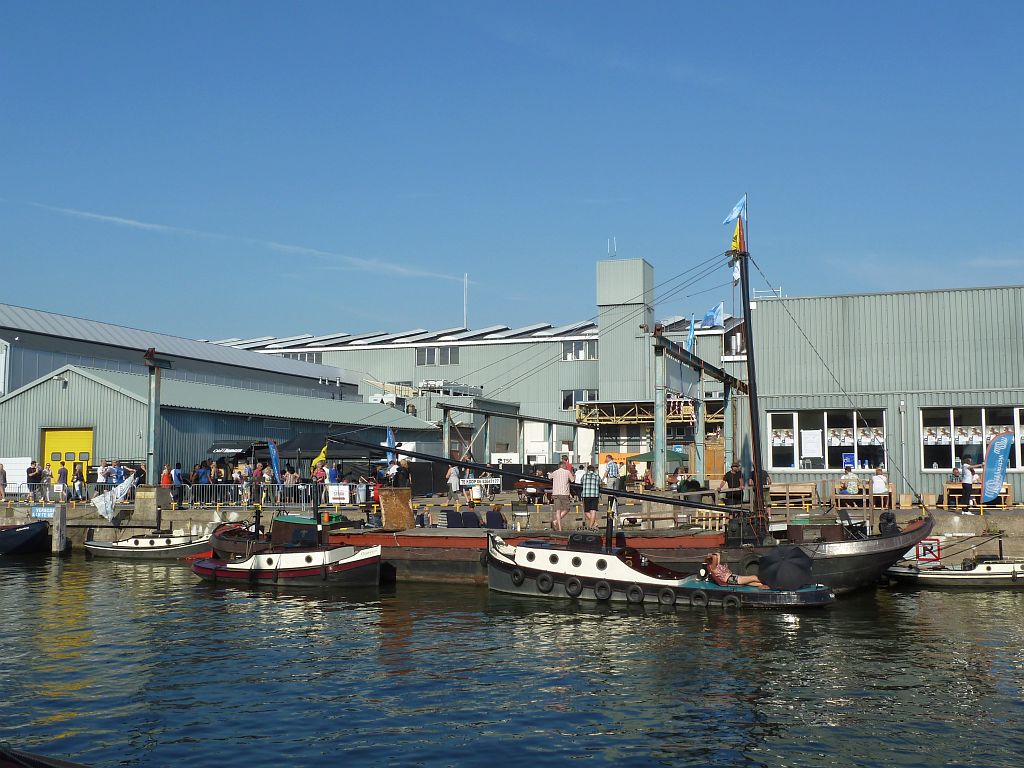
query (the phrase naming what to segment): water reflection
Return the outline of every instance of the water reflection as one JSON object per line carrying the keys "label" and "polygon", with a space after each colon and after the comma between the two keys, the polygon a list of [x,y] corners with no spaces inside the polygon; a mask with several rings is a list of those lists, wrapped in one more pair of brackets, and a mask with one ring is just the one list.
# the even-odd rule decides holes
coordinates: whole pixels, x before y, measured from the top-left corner
{"label": "water reflection", "polygon": [[1024,596],[894,591],[854,596],[825,611],[790,613],[619,607],[514,598],[474,587],[407,585],[362,592],[277,592],[200,583],[185,566],[74,559],[0,566],[0,601],[11,620],[0,623],[0,686],[6,702],[0,737],[98,765],[165,766],[183,761],[252,766],[312,764],[343,751],[348,764],[474,765],[501,762],[560,765],[573,758],[618,765],[860,765],[925,766],[951,755],[964,764],[1014,765],[1024,743],[1021,709],[1024,656],[1020,643]]}

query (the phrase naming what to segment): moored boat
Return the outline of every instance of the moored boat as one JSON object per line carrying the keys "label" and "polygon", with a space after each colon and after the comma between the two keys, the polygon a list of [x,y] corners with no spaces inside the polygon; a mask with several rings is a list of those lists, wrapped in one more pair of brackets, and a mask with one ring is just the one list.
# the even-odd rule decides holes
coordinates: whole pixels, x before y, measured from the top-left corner
{"label": "moored boat", "polygon": [[213,582],[272,587],[283,586],[316,587],[340,585],[352,587],[377,586],[380,578],[381,547],[376,546],[358,550],[350,546],[313,546],[309,547],[276,547],[243,559],[226,560],[211,558],[196,560],[192,565],[193,572],[202,579]]}
{"label": "moored boat", "polygon": [[35,520],[27,523],[0,526],[0,555],[17,555],[42,553],[49,550],[50,534],[49,523],[44,520]]}
{"label": "moored boat", "polygon": [[113,541],[96,541],[88,537],[92,535],[91,529],[83,545],[85,550],[91,557],[149,560],[167,560],[199,555],[212,552],[209,533],[195,534],[179,531],[158,530]]}
{"label": "moored boat", "polygon": [[[936,559],[911,559],[888,568],[886,574],[890,581],[902,585],[929,587],[999,589],[1024,589],[1024,559],[1004,557],[1002,536],[991,536],[987,538],[975,537],[953,544],[953,553],[942,557],[941,544],[930,550]],[[998,553],[980,554],[976,549],[995,540],[998,545]],[[970,547],[966,556],[958,562],[949,562]]]}
{"label": "moored boat", "polygon": [[[275,547],[311,543],[316,535],[317,519],[308,515],[280,513],[272,518],[270,531],[264,531],[260,523],[259,513],[252,524],[246,521],[223,523],[215,528],[210,538],[215,558],[225,559],[240,558],[244,559]],[[331,531],[362,525],[346,518],[343,514],[325,510],[321,514],[321,523]]]}
{"label": "moored boat", "polygon": [[718,605],[728,608],[793,608],[820,607],[834,602],[835,594],[825,585],[809,583],[796,589],[762,589],[754,586],[720,585],[709,579],[705,571],[692,575],[682,574],[659,565],[632,547],[608,548],[597,534],[581,533],[571,535],[566,546],[546,541],[527,541],[513,546],[494,534],[488,535],[488,585],[493,591],[530,596],[659,605],[669,607],[679,604],[699,607]]}

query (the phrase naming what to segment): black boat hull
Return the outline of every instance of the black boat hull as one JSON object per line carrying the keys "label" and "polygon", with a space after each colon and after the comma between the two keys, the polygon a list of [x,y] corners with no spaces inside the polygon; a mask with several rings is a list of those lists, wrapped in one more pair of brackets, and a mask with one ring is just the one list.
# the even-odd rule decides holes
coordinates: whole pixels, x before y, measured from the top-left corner
{"label": "black boat hull", "polygon": [[50,542],[49,524],[41,519],[21,525],[14,525],[0,526],[0,555],[18,555],[44,553],[48,551]]}

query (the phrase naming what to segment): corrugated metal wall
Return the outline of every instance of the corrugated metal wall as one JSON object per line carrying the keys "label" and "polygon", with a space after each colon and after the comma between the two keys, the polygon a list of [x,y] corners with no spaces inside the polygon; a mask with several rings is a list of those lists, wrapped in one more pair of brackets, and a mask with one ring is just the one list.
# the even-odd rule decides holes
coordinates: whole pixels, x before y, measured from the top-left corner
{"label": "corrugated metal wall", "polygon": [[140,459],[145,457],[146,405],[74,372],[62,374],[68,382],[64,388],[61,381],[49,379],[0,404],[0,455],[13,456],[29,455],[38,458],[42,447],[41,429],[49,428],[89,428],[94,430],[93,455],[98,458]]}

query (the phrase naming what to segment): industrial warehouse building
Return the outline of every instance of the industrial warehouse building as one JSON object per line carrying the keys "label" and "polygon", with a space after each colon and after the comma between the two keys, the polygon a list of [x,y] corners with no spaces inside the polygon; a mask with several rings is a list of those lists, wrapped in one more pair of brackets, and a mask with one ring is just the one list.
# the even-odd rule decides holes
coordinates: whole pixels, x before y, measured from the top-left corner
{"label": "industrial warehouse building", "polygon": [[[1024,489],[1020,448],[1024,410],[1024,288],[1020,286],[796,298],[759,298],[752,304],[763,448],[766,467],[775,482],[815,482],[824,497],[846,461],[863,473],[884,465],[897,492],[940,494],[952,471],[964,459],[979,462],[992,435],[1009,430],[1016,435],[1007,481],[1016,500]],[[565,451],[586,458],[609,452],[624,456],[652,447],[654,385],[652,339],[655,328],[667,338],[685,344],[690,322],[677,316],[655,323],[654,269],[642,259],[616,259],[597,263],[597,317],[557,328],[542,323],[520,327],[394,331],[267,342],[250,348],[268,356],[289,355],[368,372],[378,397],[399,397],[431,421],[438,419],[437,403],[482,396],[518,405],[518,415],[577,423],[578,428],[527,423],[518,440],[515,431],[489,450],[542,463]],[[668,445],[683,452],[669,455],[669,466],[696,454],[709,477],[717,475],[734,456],[749,464],[747,400],[705,375],[697,393],[669,392]],[[726,316],[720,326],[695,325],[694,354],[743,380],[746,376],[746,330],[740,320]]]}
{"label": "industrial warehouse building", "polygon": [[[155,455],[157,465],[181,461],[185,467],[209,457],[216,441],[232,441],[242,448],[272,439],[283,443],[302,436],[350,432],[367,442],[384,442],[387,426],[402,430],[405,438],[429,449],[440,449],[439,432],[434,425],[382,404],[362,402],[358,392],[362,377],[348,370],[289,359],[270,358],[239,349],[0,304],[0,385],[5,393],[0,399],[0,453],[11,482],[21,482],[20,463],[11,459],[77,462],[94,466],[104,459],[137,462],[146,459],[148,426],[148,372],[142,356],[151,347],[172,366],[162,372],[160,421]],[[332,454],[347,455],[343,450],[332,447]]]}

